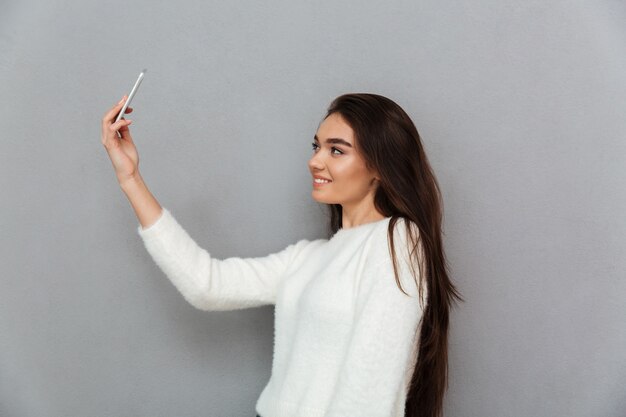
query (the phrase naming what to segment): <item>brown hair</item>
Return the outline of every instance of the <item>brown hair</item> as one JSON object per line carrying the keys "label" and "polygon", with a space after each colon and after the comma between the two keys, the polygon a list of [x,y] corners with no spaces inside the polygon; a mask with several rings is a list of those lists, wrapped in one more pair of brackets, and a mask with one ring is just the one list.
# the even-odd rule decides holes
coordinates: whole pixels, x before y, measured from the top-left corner
{"label": "brown hair", "polygon": [[[423,296],[422,285],[427,285],[427,296],[426,305],[418,329],[419,335],[418,356],[405,403],[405,417],[441,417],[443,410],[443,397],[447,387],[449,310],[454,299],[465,301],[449,279],[442,241],[443,204],[438,184],[427,158],[416,127],[401,107],[388,98],[374,94],[361,93],[340,95],[329,106],[326,117],[337,112],[353,129],[359,150],[368,167],[378,173],[380,182],[374,197],[375,208],[389,218],[388,238],[396,282],[402,292],[406,294],[399,281],[397,262],[393,238],[394,227],[400,218],[405,219],[412,270],[415,279],[415,264],[419,269],[420,282],[415,281],[419,288],[420,304]],[[330,230],[332,234],[342,227],[342,210],[339,204],[330,204]],[[417,234],[411,224],[420,229]],[[421,241],[422,247],[418,250]]]}

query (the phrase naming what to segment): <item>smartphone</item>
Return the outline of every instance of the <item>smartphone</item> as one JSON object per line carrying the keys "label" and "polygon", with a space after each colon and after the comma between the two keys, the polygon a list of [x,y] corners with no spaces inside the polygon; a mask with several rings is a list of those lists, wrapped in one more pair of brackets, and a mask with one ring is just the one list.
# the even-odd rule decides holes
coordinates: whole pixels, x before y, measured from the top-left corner
{"label": "smartphone", "polygon": [[120,120],[124,115],[127,108],[130,104],[138,89],[143,79],[145,74],[147,71],[147,69],[143,69],[139,75],[137,80],[128,96],[128,98],[125,103],[123,107],[119,113],[115,121],[116,122]]}

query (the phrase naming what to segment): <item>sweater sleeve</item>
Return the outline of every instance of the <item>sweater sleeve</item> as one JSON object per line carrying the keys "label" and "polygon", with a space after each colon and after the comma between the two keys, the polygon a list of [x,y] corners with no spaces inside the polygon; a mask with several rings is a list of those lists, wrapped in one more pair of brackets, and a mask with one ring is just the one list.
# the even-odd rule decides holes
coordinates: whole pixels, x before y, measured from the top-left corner
{"label": "sweater sleeve", "polygon": [[146,228],[138,227],[138,232],[142,239],[147,250],[156,263],[188,302],[198,309],[207,310],[232,310],[248,308],[275,303],[277,288],[289,264],[300,250],[308,244],[308,240],[302,240],[289,246],[283,250],[265,257],[251,258],[241,258],[233,257],[222,260],[214,258],[194,241],[166,208],[162,208],[162,214],[153,224]]}
{"label": "sweater sleeve", "polygon": [[[359,416],[364,417],[389,417],[401,414],[405,403],[397,403],[398,393],[402,390],[406,391],[415,365],[418,336],[418,326],[423,313],[419,301],[417,286],[408,266],[408,256],[401,256],[406,250],[406,240],[395,238],[395,245],[398,258],[399,278],[404,290],[409,296],[401,292],[397,285],[385,240],[385,245],[377,244],[377,249],[371,258],[376,262],[364,270],[357,293],[356,310],[356,318],[346,355],[342,363],[337,384],[325,417]],[[417,279],[419,279],[419,269],[415,268]]]}

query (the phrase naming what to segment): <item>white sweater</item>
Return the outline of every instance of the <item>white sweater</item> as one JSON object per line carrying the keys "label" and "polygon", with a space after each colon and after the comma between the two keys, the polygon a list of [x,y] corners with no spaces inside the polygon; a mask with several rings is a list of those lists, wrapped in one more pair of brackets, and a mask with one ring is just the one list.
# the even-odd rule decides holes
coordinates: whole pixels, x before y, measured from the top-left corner
{"label": "white sweater", "polygon": [[302,240],[266,257],[214,259],[189,236],[167,209],[163,208],[162,217],[145,229],[139,226],[138,231],[152,257],[189,303],[202,310],[232,310],[275,304],[274,350],[271,377],[256,403],[256,412],[263,417],[403,417],[407,389],[415,366],[417,331],[422,314],[416,285],[407,264],[405,227],[402,220],[397,223],[394,235],[402,288],[412,296],[402,294],[396,283],[387,241],[388,218],[339,231],[330,239]]}

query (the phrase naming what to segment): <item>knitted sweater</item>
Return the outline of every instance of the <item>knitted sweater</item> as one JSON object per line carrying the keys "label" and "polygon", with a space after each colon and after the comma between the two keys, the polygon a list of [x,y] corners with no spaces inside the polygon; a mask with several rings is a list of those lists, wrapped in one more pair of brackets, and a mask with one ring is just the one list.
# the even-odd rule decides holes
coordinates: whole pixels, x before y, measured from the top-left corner
{"label": "knitted sweater", "polygon": [[256,403],[256,412],[263,417],[404,417],[404,406],[409,383],[415,366],[419,322],[422,316],[416,285],[407,263],[405,227],[402,220],[397,222],[394,233],[400,281],[408,296],[401,292],[395,280],[387,239],[388,218],[346,229],[340,229],[331,239],[302,240],[266,257],[216,259],[197,245],[166,208],[155,223],[144,229],[140,225],[138,231],[150,255],[189,303],[201,310],[233,310],[275,304],[274,350],[271,376]]}

